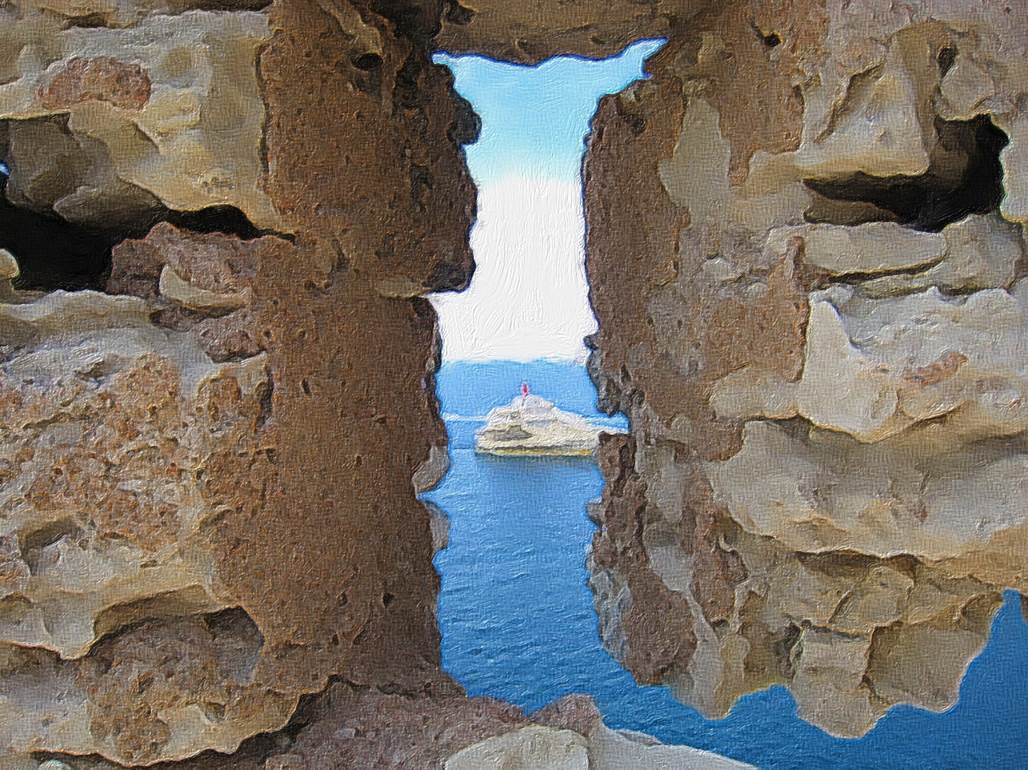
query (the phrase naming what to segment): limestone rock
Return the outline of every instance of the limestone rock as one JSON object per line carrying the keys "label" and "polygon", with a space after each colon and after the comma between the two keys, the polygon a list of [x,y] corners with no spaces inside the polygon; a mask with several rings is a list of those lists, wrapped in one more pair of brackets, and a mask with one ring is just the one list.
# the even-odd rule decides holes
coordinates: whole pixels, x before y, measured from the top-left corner
{"label": "limestone rock", "polygon": [[[151,326],[143,301],[88,292],[58,292],[29,303],[0,305],[0,334],[19,351],[3,361],[5,410],[2,450],[6,467],[0,530],[10,545],[9,565],[24,577],[4,592],[12,597],[0,620],[0,633],[4,642],[49,649],[68,659],[85,654],[99,636],[133,619],[133,607],[153,613],[185,614],[220,609],[227,605],[213,596],[211,561],[196,552],[195,540],[213,511],[205,508],[189,469],[199,468],[217,445],[248,429],[267,385],[266,361],[261,355],[239,363],[213,364],[187,334],[165,331]],[[153,474],[154,456],[159,451],[167,471],[163,476]],[[159,383],[164,396],[146,394]],[[202,416],[207,408],[216,410],[214,420]],[[126,436],[125,424],[137,426]]]}
{"label": "limestone rock", "polygon": [[[343,2],[334,13],[326,13],[318,3],[305,2],[276,4],[269,11],[274,37],[261,54],[262,89],[267,102],[268,194],[292,231],[302,233],[301,241],[317,252],[322,263],[361,273],[382,296],[402,298],[465,288],[472,277],[473,261],[467,238],[475,210],[475,191],[460,148],[478,137],[479,122],[468,104],[453,92],[450,72],[430,62],[430,52],[407,38],[396,36],[391,21]],[[316,57],[320,70],[334,73],[332,77],[311,78],[307,56]],[[297,82],[311,81],[308,89],[297,89]]]}
{"label": "limestone rock", "polygon": [[[193,211],[216,206],[233,206],[259,227],[277,229],[283,224],[258,182],[263,167],[262,148],[265,111],[257,75],[257,52],[270,36],[266,17],[262,13],[190,11],[173,15],[147,15],[132,27],[112,29],[99,26],[61,26],[55,17],[31,5],[8,5],[1,12],[0,49],[10,52],[11,71],[4,74],[0,88],[0,120],[29,122],[11,134],[13,164],[9,195],[40,208],[51,208],[69,220],[101,227],[120,217],[141,216],[156,203],[173,210]],[[53,144],[61,149],[56,153],[45,151]],[[62,116],[59,123],[48,122],[53,116]]]}
{"label": "limestone rock", "polygon": [[20,269],[16,259],[10,252],[5,249],[0,249],[0,301],[10,301],[14,296],[12,281],[20,275]]}
{"label": "limestone rock", "polygon": [[582,416],[561,410],[552,403],[538,396],[525,394],[514,398],[509,405],[493,408],[486,417],[486,423],[475,434],[475,451],[502,456],[585,456],[594,454],[598,446],[601,429],[591,424]]}
{"label": "limestone rock", "polygon": [[197,287],[181,277],[171,266],[165,265],[161,272],[158,284],[160,294],[169,299],[187,308],[203,311],[237,310],[250,304],[246,295],[242,293],[221,293]]}
{"label": "limestone rock", "polygon": [[[986,559],[979,572],[996,582],[1020,587],[1022,579],[1016,569],[1003,576],[988,573],[1006,564],[1022,565],[1025,557],[1021,545],[1028,533],[1028,513],[1023,504],[1028,492],[1028,456],[1021,442],[978,442],[973,445],[951,444],[931,426],[894,441],[867,445],[839,435],[815,431],[805,436],[768,422],[754,421],[745,425],[743,449],[727,461],[711,465],[708,472],[716,499],[745,530],[768,536],[794,550],[807,553],[823,553],[842,549],[884,558],[907,554],[932,563],[961,557],[971,551]],[[860,467],[859,476],[846,470]]]}
{"label": "limestone rock", "polygon": [[441,19],[441,29],[434,40],[438,47],[454,53],[478,53],[501,59],[526,63],[536,63],[551,56],[575,54],[596,58],[613,55],[637,39],[661,37],[667,34],[676,18],[686,19],[696,14],[706,3],[701,0],[676,3],[667,2],[639,3],[623,0],[605,3],[583,2],[562,5],[545,0],[533,0],[513,6],[500,0],[461,0],[448,5]]}
{"label": "limestone rock", "polygon": [[479,770],[492,767],[501,767],[513,770],[532,770],[543,767],[559,770],[589,770],[590,764],[586,741],[584,737],[572,731],[536,726],[528,726],[501,736],[491,738],[462,750],[447,759],[444,765],[445,770]]}
{"label": "limestone rock", "polygon": [[[227,608],[245,606],[260,640],[223,664],[247,672],[238,708],[227,695],[195,705],[188,680],[173,700],[185,705],[144,710],[132,725],[109,708],[89,711],[64,732],[41,728],[49,714],[17,711],[27,690],[11,695],[20,750],[96,753],[127,765],[187,757],[209,748],[232,752],[241,739],[285,724],[301,694],[318,691],[336,670],[362,682],[418,681],[432,665],[434,576],[428,511],[414,499],[414,471],[442,441],[442,427],[418,376],[388,374],[380,396],[368,391],[366,381],[351,381],[361,396],[341,391],[321,402],[329,412],[312,421],[311,398],[342,386],[338,366],[355,355],[349,347],[328,354],[303,342],[331,339],[347,324],[417,352],[394,363],[423,374],[433,361],[434,318],[422,302],[383,299],[360,283],[323,273],[279,237],[245,240],[222,234],[194,234],[163,223],[144,240],[119,244],[110,286],[132,295],[57,292],[0,306],[7,409],[0,446],[7,470],[0,518],[5,531],[0,630],[7,645],[54,650],[34,691],[45,691],[95,665],[102,641],[141,621],[190,622]],[[244,298],[248,305],[218,319],[225,307],[184,308],[160,294],[160,276],[168,267],[198,290]],[[218,364],[207,355],[206,322],[232,318],[262,349],[255,355],[235,353]],[[343,516],[309,483],[311,471],[328,486],[346,475],[364,497],[346,499]],[[377,403],[405,416],[383,423],[378,408],[352,424],[329,404]],[[366,529],[389,555],[339,557]],[[386,436],[406,433],[407,454],[379,454]],[[385,496],[394,499],[395,528],[372,511]],[[15,655],[6,681],[13,685],[29,662]],[[228,686],[216,667],[202,674],[214,687]],[[120,693],[128,708],[143,708],[139,696]],[[304,554],[303,568],[283,570],[297,552]],[[324,303],[320,309],[296,300],[295,291]],[[411,392],[397,400],[396,381],[407,381]],[[141,676],[157,662],[145,657],[136,664]],[[296,285],[298,266],[306,264],[308,280]],[[117,733],[144,735],[139,746]],[[329,432],[311,439],[313,424]],[[378,355],[373,343],[361,355]]]}
{"label": "limestone rock", "polygon": [[[1028,323],[1028,284],[1022,280],[1009,292],[999,289],[981,291],[964,298],[945,298],[935,290],[893,299],[864,299],[846,287],[812,293],[803,376],[794,384],[772,381],[750,369],[739,370],[715,385],[710,402],[723,416],[744,418],[766,416],[782,419],[799,415],[819,427],[845,432],[864,442],[878,441],[927,421],[947,417],[946,426],[958,437],[1010,436],[1028,430],[1028,413],[1024,409],[1028,386],[1028,353],[1023,342]],[[755,405],[763,393],[768,396],[767,405]]]}
{"label": "limestone rock", "polygon": [[[0,640],[6,660],[0,678],[1,744],[21,751],[38,750],[100,754],[127,764],[185,757],[212,746],[228,752],[253,733],[280,727],[294,710],[298,695],[280,695],[254,682],[253,671],[262,646],[260,635],[246,616],[219,631],[191,620],[232,606],[218,588],[214,559],[205,534],[219,511],[204,499],[202,476],[210,461],[251,434],[269,384],[265,355],[235,363],[213,364],[189,333],[155,328],[143,300],[88,292],[56,292],[31,301],[0,305],[0,329],[5,345],[1,455],[4,481],[0,504],[0,539],[4,543]],[[109,654],[111,666],[131,647],[140,649],[126,666],[151,681],[138,689],[121,674],[100,675],[99,660]],[[210,671],[187,668],[202,663],[201,647],[215,642]],[[160,657],[177,645],[185,646],[170,658],[161,679],[154,679]],[[121,633],[129,625],[160,618],[168,620]],[[204,694],[201,683],[229,689]]]}
{"label": "limestone rock", "polygon": [[743,770],[753,766],[686,746],[664,745],[646,735],[609,729],[598,720],[585,734],[566,729],[532,725],[474,744],[448,758],[444,766],[448,770],[482,770],[500,767],[515,770],[544,768],[558,770],[670,770],[688,767],[697,770]]}
{"label": "limestone rock", "polygon": [[946,239],[940,234],[918,232],[891,222],[875,222],[852,226],[829,225],[821,224],[779,228],[771,231],[768,240],[769,248],[784,256],[791,247],[792,239],[799,239],[803,245],[802,255],[804,261],[833,275],[866,274],[886,273],[924,269],[942,261],[947,251]]}
{"label": "limestone rock", "polygon": [[626,767],[641,770],[673,770],[677,768],[688,768],[692,770],[745,770],[753,767],[748,764],[736,761],[708,752],[686,746],[672,745],[663,745],[645,736],[624,731],[615,731],[601,725],[589,735],[589,757],[591,770],[621,770]]}
{"label": "limestone rock", "polygon": [[628,414],[632,432],[600,446],[605,495],[591,513],[599,525],[588,561],[603,643],[641,682],[666,684],[679,699],[710,716],[724,715],[739,696],[780,682],[790,688],[803,717],[838,735],[862,735],[896,702],[939,710],[954,702],[965,667],[984,644],[1004,587],[1024,591],[1026,477],[1024,237],[1021,228],[1023,69],[1027,40],[1003,21],[1004,6],[915,3],[891,7],[793,2],[771,7],[729,3],[696,16],[648,63],[650,78],[600,102],[585,163],[588,273],[599,330],[590,340],[590,371],[606,408]]}
{"label": "limestone rock", "polygon": [[1009,144],[1001,153],[1001,159],[1004,168],[1005,188],[1006,193],[1000,209],[1005,219],[1025,225],[1028,221],[1028,168],[1028,115],[1019,114],[1010,121],[1006,128]]}
{"label": "limestone rock", "polygon": [[[477,132],[477,123],[422,40],[400,35],[393,21],[361,4],[286,3],[264,11],[64,2],[49,0],[0,9],[0,144],[14,167],[7,191],[16,205],[118,232],[147,233],[114,246],[108,292],[13,293],[0,308],[5,417],[0,442],[4,497],[0,503],[0,642],[5,652],[2,751],[55,753],[68,763],[144,765],[244,747],[216,767],[290,766],[258,734],[283,727],[304,695],[322,692],[334,676],[364,688],[389,688],[400,706],[435,685],[445,690],[455,714],[467,705],[452,684],[440,685],[433,549],[444,541],[444,529],[414,495],[445,469],[445,432],[431,386],[439,352],[434,312],[420,294],[467,285],[473,265],[466,238],[474,208],[473,189],[459,148]],[[389,749],[371,740],[363,755]]]}
{"label": "limestone rock", "polygon": [[259,10],[265,5],[264,0],[234,0],[227,6],[214,0],[22,0],[19,4],[23,8],[43,11],[59,18],[66,24],[91,22],[97,26],[120,28],[133,26],[152,14],[175,15],[191,10],[215,9],[228,7],[236,11]]}
{"label": "limestone rock", "polygon": [[43,652],[5,647],[3,653],[4,685],[0,703],[0,744],[16,751],[55,751],[70,754],[99,754],[126,764],[148,764],[157,759],[189,757],[199,744],[225,752],[235,751],[241,740],[257,732],[281,728],[295,708],[297,698],[273,693],[253,684],[253,668],[261,643],[260,635],[244,613],[230,613],[202,619],[184,619],[163,624],[148,623],[103,641],[89,658],[66,664]]}
{"label": "limestone rock", "polygon": [[960,221],[946,226],[941,233],[946,241],[946,255],[940,262],[922,271],[895,274],[871,279],[860,283],[860,292],[866,296],[879,297],[913,293],[934,286],[945,292],[960,293],[990,288],[1009,288],[1017,276],[1018,264],[1024,253],[1024,242],[1017,226],[1007,222],[997,215],[981,216],[971,215]]}
{"label": "limestone rock", "polygon": [[[797,152],[796,161],[806,175],[814,177],[841,176],[858,172],[880,177],[903,175],[916,176],[928,171],[930,153],[936,140],[927,104],[939,74],[931,71],[931,59],[927,41],[917,34],[899,33],[891,40],[881,63],[876,68],[853,74],[843,104],[833,104],[830,126],[805,122],[804,139]],[[813,109],[806,114],[817,115]]]}

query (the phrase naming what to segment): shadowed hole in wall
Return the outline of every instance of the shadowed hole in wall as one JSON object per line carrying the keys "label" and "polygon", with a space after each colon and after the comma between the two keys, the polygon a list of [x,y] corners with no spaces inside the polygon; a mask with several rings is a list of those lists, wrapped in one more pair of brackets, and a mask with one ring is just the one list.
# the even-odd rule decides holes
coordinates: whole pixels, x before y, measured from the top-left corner
{"label": "shadowed hole in wall", "polygon": [[[265,234],[253,225],[243,212],[233,206],[214,206],[195,211],[172,211],[154,200],[153,205],[135,210],[125,220],[106,226],[71,221],[60,216],[48,203],[30,200],[23,190],[16,189],[17,168],[6,139],[10,127],[5,123],[0,126],[0,248],[8,250],[17,259],[20,273],[13,285],[21,290],[103,290],[110,274],[112,248],[126,238],[142,238],[157,222],[166,221],[178,227],[200,233],[218,232],[235,235],[245,240]],[[33,178],[29,184],[38,185],[38,178]]]}
{"label": "shadowed hole in wall", "polygon": [[[997,209],[1003,196],[1002,171],[999,155],[1009,139],[986,115],[967,121],[935,121],[939,141],[931,156],[930,166],[925,174],[918,176],[873,177],[860,173],[840,179],[806,181],[807,186],[825,199],[815,204],[808,213],[808,221],[836,224],[857,224],[870,221],[894,221],[918,230],[936,231],[971,214],[983,214]],[[853,218],[853,209],[842,209],[850,215],[843,219],[832,201],[871,204]]]}

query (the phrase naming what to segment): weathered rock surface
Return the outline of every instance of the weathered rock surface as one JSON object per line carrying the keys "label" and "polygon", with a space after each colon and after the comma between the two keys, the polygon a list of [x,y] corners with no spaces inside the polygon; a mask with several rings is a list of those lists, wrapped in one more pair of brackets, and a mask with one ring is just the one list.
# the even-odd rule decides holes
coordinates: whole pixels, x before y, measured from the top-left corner
{"label": "weathered rock surface", "polygon": [[446,472],[445,437],[432,390],[439,349],[434,315],[422,294],[467,286],[473,267],[467,240],[475,196],[459,147],[477,136],[478,121],[429,54],[434,46],[531,62],[556,53],[603,56],[642,36],[668,35],[651,79],[602,104],[586,165],[592,298],[600,323],[590,365],[607,405],[630,414],[633,435],[609,439],[600,457],[608,480],[590,562],[604,642],[643,682],[662,682],[707,714],[724,714],[739,695],[777,682],[790,686],[805,717],[840,735],[862,734],[895,702],[941,709],[954,701],[963,669],[984,643],[1002,587],[1025,587],[1025,324],[1028,131],[1023,4],[917,2],[887,7],[834,3],[514,3],[424,0],[239,0],[15,0],[0,7],[0,153],[12,172],[4,194],[13,205],[103,231],[114,264],[82,272],[95,292],[16,292],[10,281],[47,272],[0,253],[0,757],[4,770],[155,765],[210,770],[441,766],[474,757],[555,756],[584,767],[735,766],[714,757],[605,729],[585,703],[561,704],[530,721],[506,705],[466,698],[440,674],[432,552],[445,544],[445,519],[416,500]]}
{"label": "weathered rock surface", "polygon": [[600,450],[606,485],[589,567],[605,645],[643,682],[669,684],[680,699],[710,715],[725,714],[739,695],[777,683],[789,686],[804,717],[838,735],[863,735],[893,703],[912,703],[939,711],[955,701],[962,672],[984,643],[1003,588],[1024,589],[1028,502],[1025,405],[1025,246],[1021,223],[1023,82],[1017,80],[1028,40],[1002,23],[1002,3],[968,9],[923,2],[892,9],[798,2],[776,7],[732,3],[700,15],[650,62],[652,78],[600,103],[586,163],[589,274],[599,327],[589,365],[606,404],[631,416],[631,437],[609,440]]}
{"label": "weathered rock surface", "polygon": [[[513,767],[527,756],[531,770],[555,767],[553,746],[573,745],[575,759],[582,760],[581,747],[587,747],[583,768],[676,770],[681,767],[720,770],[751,766],[684,746],[665,746],[643,734],[610,730],[603,723],[595,706],[587,696],[567,696],[528,719],[514,706],[487,698],[466,698],[452,681],[438,675],[423,694],[402,696],[336,682],[319,697],[304,701],[288,730],[253,738],[230,756],[211,752],[180,762],[153,765],[158,770],[346,770],[357,768],[394,768],[398,770],[440,770],[452,766],[480,768]],[[100,758],[49,754],[0,756],[1,770],[117,770],[118,766]]]}
{"label": "weathered rock surface", "polygon": [[[439,678],[433,552],[445,539],[445,525],[415,498],[445,471],[445,435],[432,387],[439,351],[433,311],[420,294],[466,285],[473,267],[466,238],[475,196],[459,149],[478,126],[422,44],[398,36],[392,22],[364,8],[290,2],[266,11],[111,7],[101,11],[7,5],[0,29],[2,143],[13,168],[8,193],[16,204],[84,223],[149,233],[114,246],[107,292],[6,292],[0,300],[2,494],[0,498],[0,755],[89,755],[132,767],[182,760],[208,750],[235,752],[244,739],[285,726],[303,695],[323,692],[332,678],[412,696]],[[237,209],[255,225],[283,234],[205,232],[240,218],[186,214]],[[466,701],[449,685],[454,704]]]}
{"label": "weathered rock surface", "polygon": [[614,55],[636,39],[666,36],[677,23],[691,17],[706,4],[704,0],[666,1],[641,3],[624,0],[603,3],[586,0],[562,4],[551,0],[531,0],[514,5],[497,0],[461,0],[447,4],[435,42],[439,47],[454,53],[479,53],[502,59],[533,64],[551,56],[573,54],[597,57]]}
{"label": "weathered rock surface", "polygon": [[445,770],[478,770],[491,767],[501,767],[513,770],[530,770],[534,768],[546,767],[555,770],[590,770],[589,755],[585,738],[574,731],[534,726],[529,726],[500,736],[494,737],[464,749],[447,759],[444,766]]}
{"label": "weathered rock surface", "polygon": [[[265,164],[262,143],[266,116],[258,76],[258,50],[271,36],[266,15],[255,12],[189,11],[172,15],[145,15],[123,28],[69,24],[43,4],[18,2],[0,10],[0,120],[11,121],[9,159],[13,170],[7,195],[17,204],[54,212],[71,221],[100,226],[137,219],[161,207],[188,212],[216,206],[235,206],[260,228],[279,229],[284,223],[259,183]],[[92,17],[91,9],[83,9],[82,17]]]}
{"label": "weathered rock surface", "polygon": [[[686,746],[667,746],[644,734],[613,730],[605,726],[588,698],[569,696],[532,717],[540,724],[526,726],[476,743],[449,757],[444,764],[445,770],[484,770],[488,768],[508,768],[512,770],[535,770],[542,768],[557,770],[670,770],[681,768],[696,770],[743,770],[753,766]],[[593,718],[586,717],[591,706]]]}

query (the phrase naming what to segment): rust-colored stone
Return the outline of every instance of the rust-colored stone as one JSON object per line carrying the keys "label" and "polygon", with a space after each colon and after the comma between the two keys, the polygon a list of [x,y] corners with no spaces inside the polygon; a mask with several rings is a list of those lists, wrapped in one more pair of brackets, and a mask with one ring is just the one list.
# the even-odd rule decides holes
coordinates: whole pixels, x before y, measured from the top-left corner
{"label": "rust-colored stone", "polygon": [[51,109],[58,109],[89,101],[105,102],[119,108],[138,111],[149,101],[151,93],[151,82],[145,70],[138,64],[121,61],[108,55],[88,58],[73,58],[46,83],[40,86],[38,95],[42,106]]}
{"label": "rust-colored stone", "polygon": [[326,262],[344,261],[382,295],[406,296],[467,287],[474,266],[467,238],[474,212],[475,192],[459,148],[477,137],[478,123],[468,104],[452,92],[452,75],[429,59],[429,51],[405,39],[390,36],[390,24],[370,11],[363,18],[343,3],[335,16],[326,4],[304,0],[273,5],[270,16],[274,36],[261,54],[261,71],[268,112],[266,140],[268,163],[267,193],[302,241]]}

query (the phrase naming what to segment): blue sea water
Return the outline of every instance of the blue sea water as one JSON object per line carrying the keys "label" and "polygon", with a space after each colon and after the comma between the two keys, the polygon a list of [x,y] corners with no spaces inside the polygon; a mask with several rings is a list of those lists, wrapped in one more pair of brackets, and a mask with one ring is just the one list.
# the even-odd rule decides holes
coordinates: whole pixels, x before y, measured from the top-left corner
{"label": "blue sea water", "polygon": [[600,495],[603,481],[594,462],[583,458],[494,458],[473,452],[473,434],[488,409],[511,401],[522,381],[560,407],[595,418],[595,392],[582,366],[549,362],[492,364],[447,364],[440,370],[437,386],[451,438],[451,469],[439,488],[426,495],[450,515],[450,544],[435,560],[443,581],[439,603],[444,667],[473,695],[490,695],[533,711],[568,693],[587,693],[594,698],[610,727],[644,731],[667,743],[684,743],[776,770],[799,768],[1015,770],[1028,767],[1028,630],[1020,614],[1017,595],[1010,593],[995,620],[989,645],[968,669],[957,705],[941,715],[906,706],[895,707],[862,739],[837,739],[798,718],[794,702],[785,688],[777,687],[742,698],[724,720],[708,720],[673,699],[664,687],[642,687],[602,649],[583,559],[596,526],[586,517],[585,504]]}

